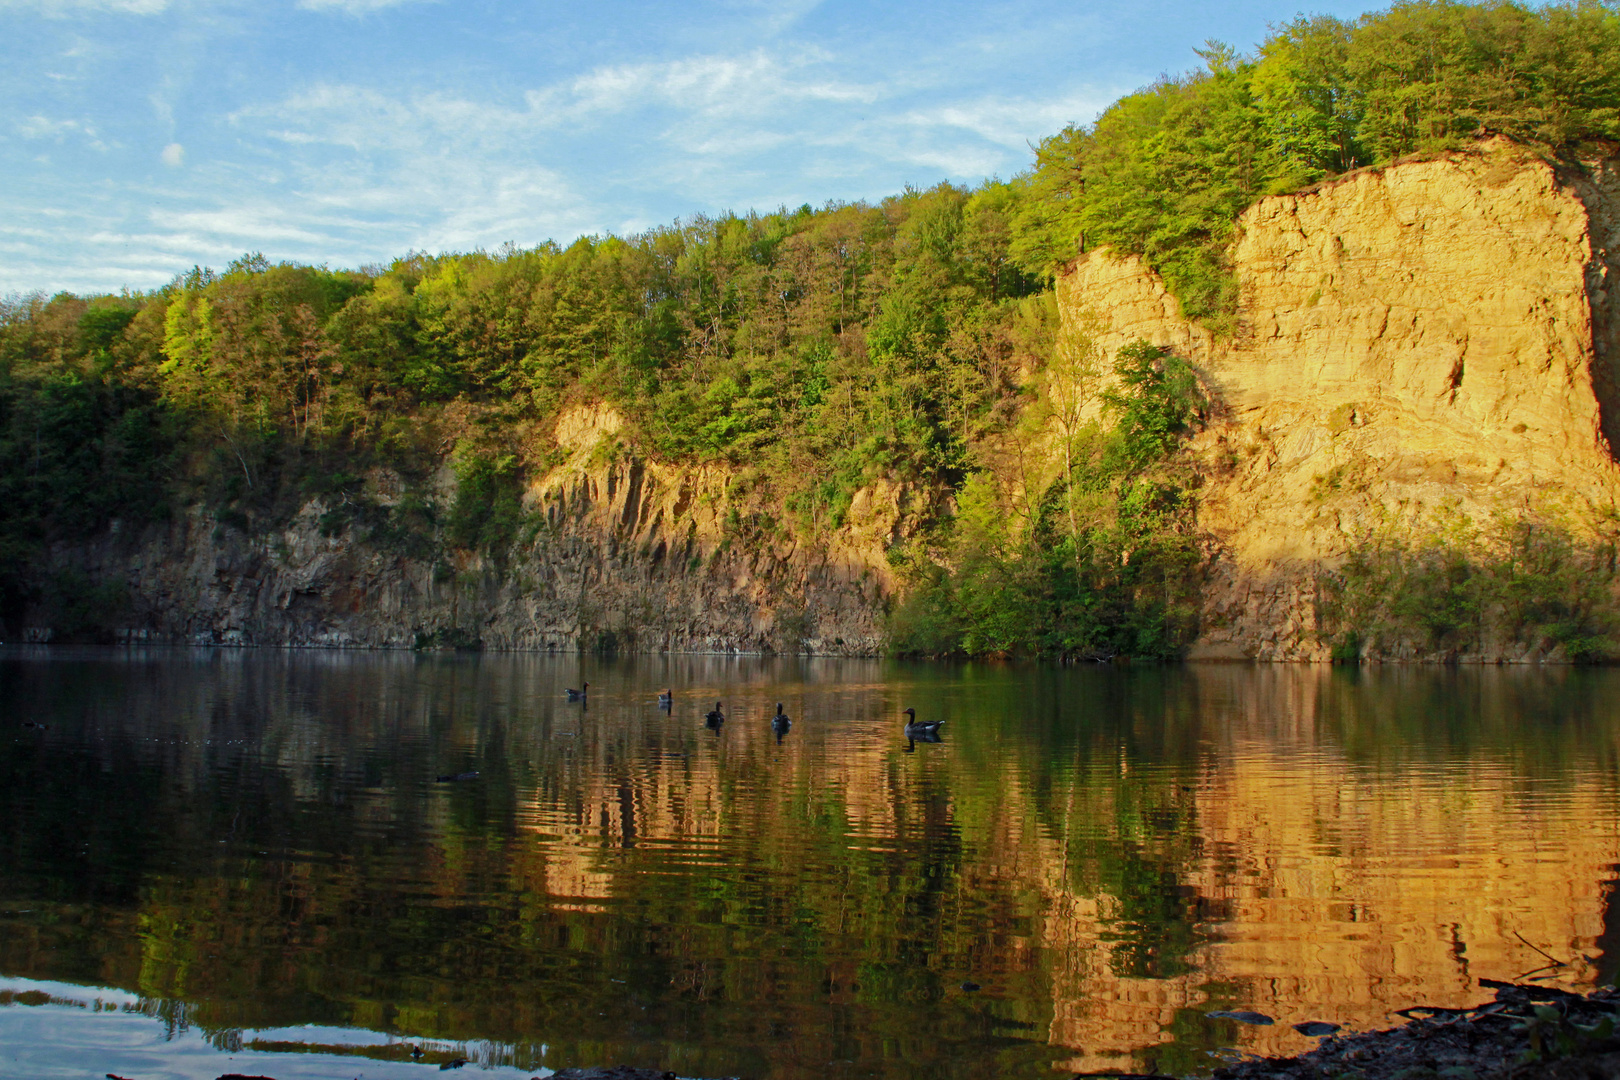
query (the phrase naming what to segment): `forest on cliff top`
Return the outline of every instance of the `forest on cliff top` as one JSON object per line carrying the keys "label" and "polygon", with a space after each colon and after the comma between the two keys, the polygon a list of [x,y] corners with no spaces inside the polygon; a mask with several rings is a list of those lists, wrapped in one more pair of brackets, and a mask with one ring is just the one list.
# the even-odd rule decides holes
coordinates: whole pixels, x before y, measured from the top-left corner
{"label": "forest on cliff top", "polygon": [[[1256,199],[1344,172],[1503,134],[1575,165],[1584,141],[1620,139],[1620,14],[1586,0],[1553,6],[1408,2],[1352,22],[1304,16],[1279,27],[1249,55],[1211,42],[1198,71],[1163,79],[1041,143],[1028,173],[967,188],[944,184],[879,201],[696,218],[643,233],[458,254],[411,253],[389,265],[341,271],[245,256],[219,272],[197,268],[151,294],[10,297],[0,312],[0,619],[44,603],[65,635],[92,632],[115,587],[40,571],[45,550],[204,505],[223,527],[262,534],[316,497],[332,508],[324,522],[425,557],[445,546],[482,551],[498,562],[521,538],[523,482],[554,464],[548,425],[571,403],[607,401],[626,417],[629,449],[664,461],[724,461],[783,510],[780,526],[810,537],[841,524],[855,491],[881,475],[934,494],[939,517],[891,558],[916,585],[895,621],[896,647],[917,651],[1174,656],[1195,630],[1197,552],[1178,446],[1202,408],[1190,371],[1176,358],[1142,345],[1105,359],[1120,376],[1107,402],[1112,425],[1064,427],[1061,469],[1010,519],[987,493],[988,447],[1063,410],[1052,389],[1073,376],[1058,344],[1051,280],[1081,250],[1107,245],[1145,256],[1192,315],[1221,331],[1235,298],[1224,255],[1238,214]],[[387,508],[367,503],[361,478],[377,465],[397,470],[417,494]],[[422,497],[426,479],[448,458],[460,482],[451,506]]]}

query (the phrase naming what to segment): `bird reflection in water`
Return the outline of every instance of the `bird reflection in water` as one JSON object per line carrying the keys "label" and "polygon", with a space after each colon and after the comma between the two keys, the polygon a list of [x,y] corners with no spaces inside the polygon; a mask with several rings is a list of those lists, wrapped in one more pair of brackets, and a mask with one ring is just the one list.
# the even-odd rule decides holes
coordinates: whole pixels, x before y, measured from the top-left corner
{"label": "bird reflection in water", "polygon": [[906,753],[915,752],[916,742],[937,743],[942,742],[940,730],[944,720],[924,721],[920,722],[916,720],[915,708],[908,708],[902,711],[907,718],[902,731],[907,739]]}

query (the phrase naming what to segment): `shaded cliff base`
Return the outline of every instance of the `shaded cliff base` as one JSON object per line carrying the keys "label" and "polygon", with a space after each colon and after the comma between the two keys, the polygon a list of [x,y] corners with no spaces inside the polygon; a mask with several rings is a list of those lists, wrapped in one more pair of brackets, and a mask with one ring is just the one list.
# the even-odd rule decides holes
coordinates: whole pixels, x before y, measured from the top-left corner
{"label": "shaded cliff base", "polygon": [[858,490],[841,520],[806,537],[782,521],[783,510],[745,469],[660,463],[634,451],[622,436],[623,418],[603,405],[565,411],[553,437],[551,470],[505,492],[452,463],[415,488],[388,470],[375,470],[341,498],[313,498],[275,527],[259,530],[220,519],[201,504],[138,530],[114,527],[94,542],[54,548],[37,576],[33,603],[0,624],[0,639],[24,641],[395,649],[748,654],[875,655],[884,650],[886,599],[892,588],[885,551],[926,517],[932,494],[880,479]]}
{"label": "shaded cliff base", "polygon": [[1189,654],[1197,659],[1331,660],[1335,662],[1434,661],[1457,663],[1608,663],[1620,656],[1620,578],[1615,567],[1620,540],[1611,516],[1502,511],[1482,522],[1449,508],[1390,519],[1361,531],[1336,559],[1277,566],[1269,578],[1237,566],[1217,551],[1211,560],[1202,635]]}
{"label": "shaded cliff base", "polygon": [[1413,1008],[1405,1011],[1415,1018],[1401,1028],[1326,1039],[1317,1050],[1292,1058],[1249,1059],[1215,1070],[1216,1080],[1319,1080],[1330,1077],[1346,1080],[1498,1080],[1608,1080],[1620,1075],[1620,1040],[1614,1035],[1620,1008],[1620,993],[1605,987],[1585,996],[1534,985],[1497,984],[1496,1000],[1471,1010]]}

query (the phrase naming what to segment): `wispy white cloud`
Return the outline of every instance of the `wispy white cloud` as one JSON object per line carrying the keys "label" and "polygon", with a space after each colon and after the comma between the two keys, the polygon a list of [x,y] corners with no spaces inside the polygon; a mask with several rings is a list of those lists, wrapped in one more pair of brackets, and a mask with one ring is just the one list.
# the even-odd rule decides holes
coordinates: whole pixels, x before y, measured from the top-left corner
{"label": "wispy white cloud", "polygon": [[341,227],[354,223],[336,215],[304,212],[289,216],[285,204],[268,200],[210,210],[155,210],[148,219],[162,234],[189,238],[192,242],[210,241],[228,250],[237,250],[243,246],[306,245],[319,242],[331,234],[334,226]]}
{"label": "wispy white cloud", "polygon": [[[261,156],[280,193],[263,208],[276,207],[281,225],[366,239],[369,259],[411,248],[460,249],[571,236],[603,228],[602,219],[559,168],[543,163],[544,136],[562,121],[527,104],[514,108],[438,93],[393,97],[371,88],[329,84],[312,87],[275,104],[240,110],[229,121],[246,142],[262,145]],[[260,224],[236,211],[212,224],[212,231],[249,238]]]}
{"label": "wispy white cloud", "polygon": [[831,59],[824,52],[804,50],[791,61],[761,50],[741,56],[711,55],[662,62],[598,67],[564,85],[532,91],[527,96],[532,108],[577,115],[595,112],[621,112],[638,107],[661,105],[713,115],[734,115],[763,112],[790,102],[871,103],[884,96],[882,85],[855,83],[816,73]]}
{"label": "wispy white cloud", "polygon": [[[66,18],[77,15],[103,13],[145,16],[161,14],[178,5],[178,0],[0,0],[0,10],[31,11],[51,18]],[[439,2],[436,0],[296,0],[296,8],[319,12],[333,12],[354,16],[408,4]]]}
{"label": "wispy white cloud", "polygon": [[18,121],[16,127],[20,134],[29,139],[46,138],[58,138],[70,134],[82,134],[94,137],[95,131],[92,125],[76,120],[53,120],[40,115],[33,115]]}
{"label": "wispy white cloud", "polygon": [[100,138],[95,125],[88,121],[72,119],[55,120],[39,115],[31,115],[16,122],[16,129],[24,138],[32,140],[50,140],[59,144],[73,138],[91,149],[101,151],[108,149],[108,144]]}
{"label": "wispy white cloud", "polygon": [[807,15],[822,5],[822,0],[723,0],[722,6],[752,19],[768,34],[778,34],[796,25]]}
{"label": "wispy white cloud", "polygon": [[0,0],[0,10],[31,10],[48,17],[63,18],[82,13],[111,13],[137,15],[153,15],[162,13],[171,6],[171,0]]}
{"label": "wispy white cloud", "polygon": [[[408,246],[461,248],[556,238],[644,221],[643,214],[613,215],[609,207],[642,191],[679,192],[688,211],[724,207],[741,210],[782,201],[839,197],[876,170],[908,179],[943,175],[960,181],[1018,170],[1028,159],[1027,143],[1073,119],[1089,119],[1105,98],[1083,94],[1045,100],[988,95],[914,104],[939,94],[939,88],[843,77],[835,57],[803,49],[791,58],[758,48],[744,53],[603,66],[499,100],[440,91],[392,94],[371,86],[320,82],[278,101],[239,108],[228,120],[241,139],[256,147],[282,191],[280,218],[265,221],[233,211],[208,226],[209,235],[279,237],[296,246],[329,229],[353,237],[369,231],[408,233]],[[601,140],[608,129],[616,132],[615,164],[586,195],[567,168],[583,143]]]}
{"label": "wispy white cloud", "polygon": [[[820,11],[821,0],[715,0],[669,16],[635,2],[649,26],[626,26],[629,8],[500,15],[421,8],[374,63],[374,14],[415,0],[0,0],[0,10],[81,16],[72,21],[36,23],[38,68],[19,75],[13,113],[0,120],[0,136],[27,174],[0,197],[0,290],[19,277],[70,289],[124,265],[174,269],[227,261],[245,251],[340,265],[382,261],[407,249],[456,250],[639,229],[686,214],[882,196],[906,185],[1014,174],[1029,163],[1028,143],[1074,120],[1089,120],[1109,97],[1050,79],[999,81],[993,76],[1049,42],[1051,20],[995,20],[1000,28],[921,43],[897,19],[876,33],[846,33],[847,12]],[[106,167],[84,168],[82,150],[118,134]],[[296,7],[321,25],[319,45],[285,26]],[[44,78],[47,63],[74,73],[80,84],[59,91]],[[219,51],[218,42],[259,32],[252,49]],[[120,21],[109,13],[160,14],[171,18]],[[85,213],[48,219],[63,205]]]}
{"label": "wispy white cloud", "polygon": [[394,152],[445,145],[446,137],[461,145],[495,134],[516,135],[539,126],[549,126],[552,121],[529,110],[514,110],[440,94],[395,98],[373,89],[343,84],[321,84],[270,105],[243,108],[228,118],[233,125],[247,132],[268,121],[259,131],[269,137],[295,145],[328,145],[365,153]]}
{"label": "wispy white cloud", "polygon": [[314,11],[332,11],[354,16],[361,15],[384,9],[412,3],[433,2],[433,0],[298,0],[297,8]]}
{"label": "wispy white cloud", "polygon": [[951,103],[927,109],[908,111],[899,121],[915,128],[956,129],[972,133],[986,142],[1017,150],[1024,150],[1032,140],[1058,131],[1070,123],[1088,123],[1118,95],[1116,91],[1070,94],[1054,98],[1011,99],[995,96]]}
{"label": "wispy white cloud", "polygon": [[[526,91],[519,108],[435,92],[396,98],[371,88],[341,84],[318,84],[273,105],[255,105],[231,115],[232,124],[269,120],[268,134],[288,143],[341,145],[353,150],[400,149],[451,138],[460,143],[494,140],[503,144],[521,140],[536,133],[648,110],[666,110],[709,121],[766,117],[805,103],[844,105],[875,103],[885,95],[883,87],[815,76],[807,59],[786,63],[761,51],[738,57],[695,57],[666,62],[598,67],[566,82]],[[746,146],[755,132],[745,126],[734,132],[738,147]]]}

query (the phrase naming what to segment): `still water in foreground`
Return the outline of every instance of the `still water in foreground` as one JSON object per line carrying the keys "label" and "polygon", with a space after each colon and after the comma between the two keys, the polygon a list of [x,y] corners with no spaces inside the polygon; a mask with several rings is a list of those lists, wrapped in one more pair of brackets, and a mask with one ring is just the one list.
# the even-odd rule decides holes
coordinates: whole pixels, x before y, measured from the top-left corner
{"label": "still water in foreground", "polygon": [[[1130,669],[710,658],[442,657],[258,651],[0,651],[0,1075],[425,1077],[456,1054],[502,1078],[574,1065],[630,1063],[701,1077],[1052,1077],[1055,1070],[1208,1071],[1223,1052],[1294,1053],[1313,1044],[1288,1026],[1306,1019],[1377,1028],[1407,1005],[1469,1005],[1491,997],[1478,978],[1518,978],[1556,958],[1553,983],[1586,985],[1620,968],[1620,671],[1206,666]],[[907,744],[900,710],[945,722],[941,742]],[[1205,1017],[1216,1009],[1250,1009],[1278,1018],[1270,1028]],[[779,700],[794,722],[780,739],[769,721]],[[563,688],[591,682],[588,705],[567,703]],[[702,717],[719,699],[728,718],[716,731]]]}

